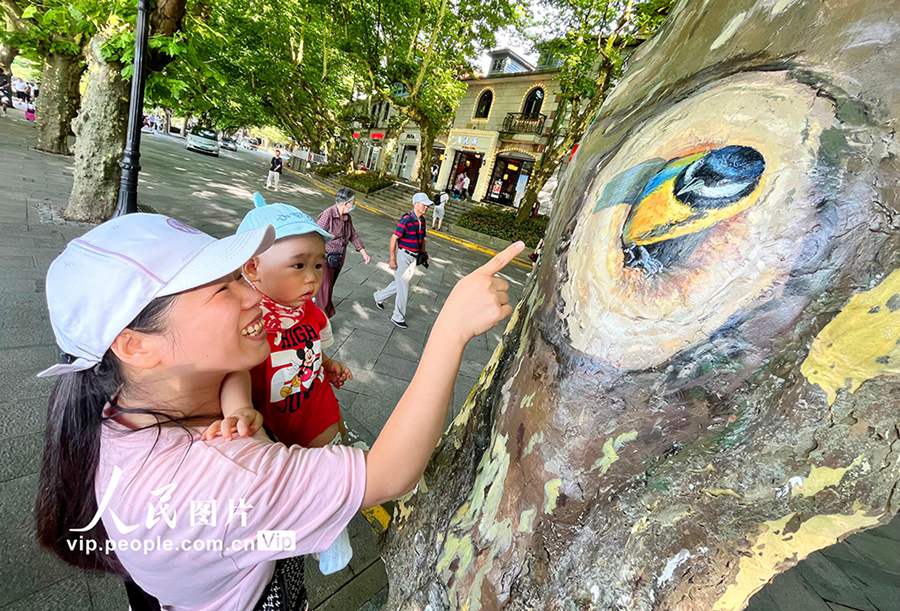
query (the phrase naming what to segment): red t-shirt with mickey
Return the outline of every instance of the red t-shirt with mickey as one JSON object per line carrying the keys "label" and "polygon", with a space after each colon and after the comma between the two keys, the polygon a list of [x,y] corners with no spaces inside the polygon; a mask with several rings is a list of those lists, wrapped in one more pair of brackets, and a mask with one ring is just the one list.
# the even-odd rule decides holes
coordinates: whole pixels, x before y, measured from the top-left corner
{"label": "red t-shirt with mickey", "polygon": [[276,305],[265,298],[261,304],[271,352],[268,358],[251,371],[253,406],[263,414],[265,426],[276,436],[277,440],[287,445],[295,444],[307,447],[312,440],[340,419],[339,404],[322,366],[323,358],[322,349],[332,345],[333,339],[330,324],[324,312],[312,302],[306,304],[299,316],[281,316]]}

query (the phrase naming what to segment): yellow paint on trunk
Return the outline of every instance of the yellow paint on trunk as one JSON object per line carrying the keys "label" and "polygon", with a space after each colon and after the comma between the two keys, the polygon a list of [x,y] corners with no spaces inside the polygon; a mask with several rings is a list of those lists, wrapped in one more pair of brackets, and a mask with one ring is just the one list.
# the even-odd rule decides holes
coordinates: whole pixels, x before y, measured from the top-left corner
{"label": "yellow paint on trunk", "polygon": [[703,488],[701,492],[709,496],[713,497],[728,496],[740,499],[742,498],[740,494],[735,491],[735,490],[727,488]]}
{"label": "yellow paint on trunk", "polygon": [[815,516],[803,522],[795,529],[785,532],[785,527],[796,517],[794,512],[781,518],[760,524],[760,532],[748,554],[741,556],[734,581],[714,604],[713,611],[736,611],[744,609],[750,597],[769,582],[773,577],[815,551],[836,543],[843,536],[878,523],[879,517],[867,515],[865,509],[857,503],[852,514],[836,514]]}
{"label": "yellow paint on trunk", "polygon": [[828,487],[837,486],[842,480],[847,471],[861,464],[866,459],[862,454],[855,459],[846,467],[835,468],[824,466],[812,466],[809,474],[805,479],[803,485],[792,489],[792,496],[811,497]]}
{"label": "yellow paint on trunk", "polygon": [[517,530],[521,533],[532,531],[536,510],[533,508],[524,510],[520,513],[519,522]]}
{"label": "yellow paint on trunk", "polygon": [[551,513],[556,507],[560,491],[561,483],[561,479],[557,478],[545,483],[544,490],[544,513]]}
{"label": "yellow paint on trunk", "polygon": [[384,532],[387,528],[391,519],[390,515],[381,504],[362,510],[362,512],[369,523],[377,532]]}
{"label": "yellow paint on trunk", "polygon": [[900,375],[900,270],[895,270],[875,288],[853,295],[844,307],[822,330],[813,341],[808,355],[801,366],[801,372],[810,383],[819,385],[826,393],[829,405],[834,403],[839,389],[846,389],[853,393],[866,381],[881,375]]}
{"label": "yellow paint on trunk", "polygon": [[530,437],[525,450],[524,453],[526,456],[532,453],[534,447],[544,439],[544,435],[542,431],[538,431]]}
{"label": "yellow paint on trunk", "polygon": [[619,435],[614,438],[608,438],[605,442],[602,448],[602,456],[595,461],[590,470],[591,472],[600,468],[601,475],[606,473],[609,469],[611,465],[619,459],[618,451],[627,443],[637,438],[637,431],[630,431]]}

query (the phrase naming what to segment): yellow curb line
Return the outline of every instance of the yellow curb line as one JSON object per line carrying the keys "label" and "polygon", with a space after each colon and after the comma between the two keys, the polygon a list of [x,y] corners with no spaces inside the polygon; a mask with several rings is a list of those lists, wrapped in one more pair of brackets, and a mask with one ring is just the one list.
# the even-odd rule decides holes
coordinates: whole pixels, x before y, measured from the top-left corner
{"label": "yellow curb line", "polygon": [[[445,240],[471,250],[492,256],[496,255],[498,251],[480,245],[476,243],[441,232],[433,229],[429,229],[428,234]],[[321,182],[310,176],[304,175],[290,168],[285,168],[290,172],[298,175],[314,184],[319,188],[335,196],[336,191],[326,184]],[[364,203],[359,195],[356,197],[357,206],[371,213],[389,218],[393,218],[386,213],[379,209],[373,207]],[[517,258],[512,260],[512,264],[522,269],[531,270],[532,265]]]}
{"label": "yellow curb line", "polygon": [[386,531],[392,517],[382,505],[376,505],[361,511],[370,524],[376,531],[381,532]]}

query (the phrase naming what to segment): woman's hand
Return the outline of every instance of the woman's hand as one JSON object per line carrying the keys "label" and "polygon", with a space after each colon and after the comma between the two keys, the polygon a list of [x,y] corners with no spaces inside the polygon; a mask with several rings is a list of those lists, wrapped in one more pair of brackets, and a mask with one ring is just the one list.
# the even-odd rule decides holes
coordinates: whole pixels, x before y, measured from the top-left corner
{"label": "woman's hand", "polygon": [[337,388],[342,387],[345,382],[352,380],[353,376],[351,371],[347,365],[341,362],[326,357],[323,361],[323,367],[330,383]]}
{"label": "woman's hand", "polygon": [[247,407],[235,411],[232,415],[219,420],[216,420],[207,427],[201,437],[202,440],[211,440],[220,435],[230,441],[236,432],[238,437],[245,437],[254,435],[262,426],[263,422],[263,415],[252,407]]}
{"label": "woman's hand", "polygon": [[363,259],[364,264],[368,265],[369,264],[371,259],[365,249],[362,249],[359,251]]}
{"label": "woman's hand", "polygon": [[448,297],[434,326],[440,326],[443,332],[458,334],[464,343],[475,336],[485,332],[512,313],[508,294],[509,282],[495,276],[525,248],[524,242],[519,241],[509,246],[481,267],[459,280]]}

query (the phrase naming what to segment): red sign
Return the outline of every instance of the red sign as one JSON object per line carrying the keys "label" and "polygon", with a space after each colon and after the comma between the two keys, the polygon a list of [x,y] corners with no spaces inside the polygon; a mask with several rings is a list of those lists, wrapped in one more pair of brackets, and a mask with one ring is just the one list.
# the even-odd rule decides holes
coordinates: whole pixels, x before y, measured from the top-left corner
{"label": "red sign", "polygon": [[579,145],[579,143],[575,143],[577,144],[574,144],[569,155],[569,161],[571,161],[578,149]]}
{"label": "red sign", "polygon": [[378,132],[374,133],[371,133],[369,137],[373,140],[379,140],[384,138],[384,133]]}
{"label": "red sign", "polygon": [[360,133],[358,132],[353,132],[352,134],[352,138],[355,139],[359,139],[360,137]]}

